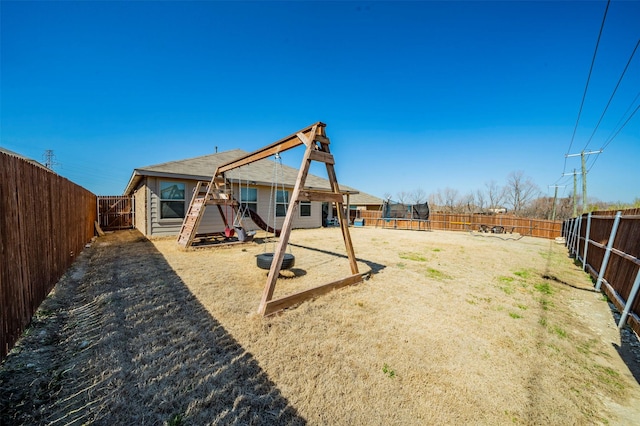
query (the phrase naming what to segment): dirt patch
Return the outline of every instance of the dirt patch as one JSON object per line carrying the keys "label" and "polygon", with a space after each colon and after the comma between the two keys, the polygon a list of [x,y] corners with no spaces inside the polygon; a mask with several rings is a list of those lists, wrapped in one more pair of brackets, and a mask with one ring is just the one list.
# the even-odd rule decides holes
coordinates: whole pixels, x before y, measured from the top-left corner
{"label": "dirt patch", "polygon": [[[639,417],[640,386],[636,378],[635,334],[618,331],[606,299],[594,292],[590,279],[567,258],[564,246],[535,238],[508,241],[465,233],[405,231],[353,228],[352,236],[361,271],[372,269],[372,278],[359,285],[339,290],[267,319],[255,315],[266,279],[266,271],[256,267],[256,255],[274,249],[268,243],[185,251],[178,248],[173,238],[148,241],[135,232],[119,232],[102,237],[81,255],[39,310],[30,328],[0,368],[0,420],[2,424],[136,423],[141,424],[461,424],[634,424]],[[339,229],[294,230],[290,250],[295,256],[295,268],[276,285],[276,297],[350,275]]]}

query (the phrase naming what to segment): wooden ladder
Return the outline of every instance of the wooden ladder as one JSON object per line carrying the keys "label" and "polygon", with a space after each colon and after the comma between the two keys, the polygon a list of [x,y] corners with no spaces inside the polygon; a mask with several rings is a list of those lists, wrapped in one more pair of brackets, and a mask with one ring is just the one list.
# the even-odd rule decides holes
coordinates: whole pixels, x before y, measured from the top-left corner
{"label": "wooden ladder", "polygon": [[198,181],[186,215],[184,220],[177,240],[178,244],[184,247],[190,247],[196,235],[198,228],[205,211],[207,205],[212,204],[216,204],[220,213],[224,220],[225,218],[220,205],[234,203],[233,197],[229,190],[227,190],[224,182],[214,177],[210,182],[206,182]]}

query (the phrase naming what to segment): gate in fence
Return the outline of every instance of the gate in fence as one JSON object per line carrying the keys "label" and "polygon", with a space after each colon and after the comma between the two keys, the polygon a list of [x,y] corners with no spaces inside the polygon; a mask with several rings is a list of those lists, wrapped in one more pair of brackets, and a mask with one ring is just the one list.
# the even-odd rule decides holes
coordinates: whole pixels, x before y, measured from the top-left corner
{"label": "gate in fence", "polygon": [[132,197],[126,196],[97,196],[97,203],[98,221],[102,230],[116,230],[133,228],[134,210],[134,202]]}

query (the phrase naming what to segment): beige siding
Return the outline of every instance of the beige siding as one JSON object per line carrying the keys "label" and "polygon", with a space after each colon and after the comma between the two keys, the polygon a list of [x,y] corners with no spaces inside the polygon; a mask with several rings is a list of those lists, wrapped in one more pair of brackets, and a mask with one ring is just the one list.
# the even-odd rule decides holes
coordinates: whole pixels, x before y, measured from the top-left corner
{"label": "beige siding", "polygon": [[147,202],[147,198],[148,188],[146,184],[146,179],[144,179],[141,185],[135,190],[134,195],[134,227],[138,230],[144,235],[147,235],[147,213],[148,209]]}
{"label": "beige siding", "polygon": [[[322,218],[322,203],[318,202],[311,202],[311,216],[307,217],[301,217],[299,209],[296,213],[293,223],[293,228],[316,228],[321,226]],[[273,203],[270,187],[258,187],[258,213],[261,218],[270,225],[271,225],[274,219],[274,207],[269,203]],[[276,217],[276,228],[280,229],[284,221],[284,217]],[[249,229],[255,229],[257,228],[252,220],[248,220],[248,224],[244,225]],[[290,198],[293,190],[289,187],[289,196]]]}
{"label": "beige siding", "polygon": [[[179,219],[160,219],[159,203],[160,181],[182,182],[186,184],[185,189],[186,198],[185,203],[185,213],[187,210],[197,182],[177,179],[164,179],[149,177],[147,181],[150,192],[150,204],[147,215],[151,225],[151,236],[178,235],[183,221]],[[217,207],[213,205],[208,205],[197,232],[204,233],[222,232],[225,228],[225,223],[220,215]],[[311,216],[301,218],[299,208],[294,219],[293,228],[316,228],[321,226],[322,218],[322,202],[311,202]],[[257,195],[258,215],[271,226],[273,221],[273,207],[269,208],[271,197],[271,187],[259,186]],[[252,220],[247,218],[242,220],[243,227],[248,230],[255,230],[259,229]],[[222,206],[223,212],[229,215],[228,221],[231,226],[234,221],[234,214],[230,208]],[[276,228],[281,228],[285,217],[277,217],[276,222]],[[238,198],[239,187],[234,187],[234,197]],[[291,196],[292,189],[288,188],[289,196]],[[271,210],[271,219],[267,218]]]}
{"label": "beige siding", "polygon": [[[181,219],[160,219],[160,182],[165,181],[185,183],[185,196],[192,193],[193,186],[190,181],[177,179],[164,179],[153,177],[148,177],[148,184],[150,192],[150,203],[149,216],[151,232],[151,236],[176,235],[179,233],[183,220]],[[188,207],[188,198],[185,202],[185,212]]]}

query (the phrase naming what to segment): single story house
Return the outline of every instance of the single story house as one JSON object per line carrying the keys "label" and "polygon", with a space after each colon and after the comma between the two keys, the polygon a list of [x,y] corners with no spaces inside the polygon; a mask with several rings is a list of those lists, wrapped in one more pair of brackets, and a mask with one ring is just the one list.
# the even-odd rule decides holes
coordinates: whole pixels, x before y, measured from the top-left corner
{"label": "single story house", "polygon": [[[134,169],[123,195],[134,197],[135,207],[134,227],[147,236],[178,235],[198,181],[210,182],[218,166],[248,154],[244,150],[237,149],[213,154]],[[286,213],[286,207],[297,178],[298,170],[271,159],[264,159],[225,173],[227,180],[231,182],[231,190],[235,199],[253,210],[270,226],[281,227]],[[293,224],[293,228],[316,228],[324,225],[337,214],[325,202],[301,202]],[[341,191],[346,192],[345,201],[351,211],[362,209],[379,209],[384,200],[341,184],[338,176]],[[211,205],[206,209],[197,233],[219,232],[232,223],[224,223],[216,207]],[[222,207],[229,222],[240,221],[246,230],[257,230],[259,226],[247,215],[241,218],[235,216],[231,208]],[[329,181],[309,173],[305,186],[316,189],[329,189]]]}

